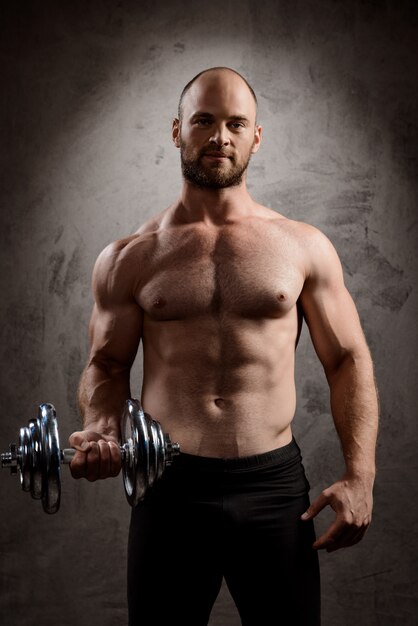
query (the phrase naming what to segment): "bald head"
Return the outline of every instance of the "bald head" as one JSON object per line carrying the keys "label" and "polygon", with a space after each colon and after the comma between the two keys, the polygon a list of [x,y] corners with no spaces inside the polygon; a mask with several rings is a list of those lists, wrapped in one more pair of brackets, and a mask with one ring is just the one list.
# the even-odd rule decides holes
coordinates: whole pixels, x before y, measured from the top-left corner
{"label": "bald head", "polygon": [[224,85],[227,81],[233,89],[234,84],[238,86],[241,82],[241,88],[243,84],[250,94],[255,106],[255,111],[257,111],[257,99],[254,90],[244,77],[236,71],[230,68],[221,66],[217,66],[202,71],[192,78],[185,86],[181,94],[178,107],[178,117],[181,123],[184,110],[184,104],[189,92],[193,92],[193,87],[200,83],[204,82],[208,89],[213,88],[222,89],[222,82]]}

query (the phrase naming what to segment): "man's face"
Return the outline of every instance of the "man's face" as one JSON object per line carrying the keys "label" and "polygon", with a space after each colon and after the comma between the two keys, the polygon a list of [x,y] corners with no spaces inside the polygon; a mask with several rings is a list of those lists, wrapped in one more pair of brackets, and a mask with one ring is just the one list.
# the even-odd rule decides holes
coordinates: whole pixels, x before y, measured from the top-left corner
{"label": "man's face", "polygon": [[256,125],[256,106],[252,95],[244,81],[232,72],[218,71],[205,73],[192,85],[183,102],[183,113],[181,122],[175,120],[173,124],[173,138],[176,146],[180,148],[182,170],[184,178],[198,187],[217,189],[239,185],[246,170],[252,154],[258,150],[261,137],[261,127]]}

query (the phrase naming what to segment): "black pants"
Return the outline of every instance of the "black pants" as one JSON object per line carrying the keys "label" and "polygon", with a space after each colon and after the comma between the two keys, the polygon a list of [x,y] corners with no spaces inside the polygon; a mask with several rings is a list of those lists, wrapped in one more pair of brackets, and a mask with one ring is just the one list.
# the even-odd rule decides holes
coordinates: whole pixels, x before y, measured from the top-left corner
{"label": "black pants", "polygon": [[311,546],[315,539],[313,521],[303,522],[299,518],[309,505],[309,484],[306,478],[298,445],[294,439],[290,444],[267,453],[242,458],[224,459],[205,458],[181,453],[165,471],[162,477],[147,493],[145,500],[132,510],[128,550],[128,598],[130,626],[167,626],[171,623],[193,626],[206,626],[224,577],[239,612],[243,626],[318,626],[320,622],[320,584],[318,554]]}

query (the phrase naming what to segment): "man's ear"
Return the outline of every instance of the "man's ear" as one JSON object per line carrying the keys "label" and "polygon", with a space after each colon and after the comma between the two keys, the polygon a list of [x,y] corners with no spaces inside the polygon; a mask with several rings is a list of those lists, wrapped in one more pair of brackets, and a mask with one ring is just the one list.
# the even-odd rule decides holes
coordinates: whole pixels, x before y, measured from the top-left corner
{"label": "man's ear", "polygon": [[173,120],[172,127],[172,137],[174,144],[177,148],[180,148],[180,122],[178,118],[174,118]]}
{"label": "man's ear", "polygon": [[262,126],[260,125],[256,125],[255,129],[254,142],[251,151],[253,154],[257,152],[260,146],[262,134]]}

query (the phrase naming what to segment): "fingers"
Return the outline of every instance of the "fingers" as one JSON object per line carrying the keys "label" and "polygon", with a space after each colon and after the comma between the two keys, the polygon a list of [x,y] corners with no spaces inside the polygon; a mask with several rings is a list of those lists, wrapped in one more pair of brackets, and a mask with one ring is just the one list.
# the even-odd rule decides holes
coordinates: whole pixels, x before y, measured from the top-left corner
{"label": "fingers", "polygon": [[312,502],[307,510],[301,517],[303,521],[314,518],[325,506],[329,504],[329,499],[324,491]]}
{"label": "fingers", "polygon": [[105,440],[101,434],[90,431],[74,432],[69,439],[70,445],[76,449],[77,451],[70,464],[70,470],[73,477],[77,479],[84,478],[92,482],[101,479],[117,476],[121,468],[121,458],[120,447],[114,440]]}
{"label": "fingers", "polygon": [[318,550],[324,549],[330,552],[356,544],[363,538],[371,522],[372,500],[372,495],[369,488],[358,482],[344,480],[336,482],[320,494],[301,517],[302,520],[308,520],[313,518],[324,508],[328,505],[335,511],[336,517],[334,521],[329,527],[313,544],[313,548]]}
{"label": "fingers", "polygon": [[69,438],[69,442],[70,446],[78,450],[87,452],[90,448],[91,441],[94,441],[94,433],[90,433],[89,432],[87,436],[87,431],[82,431],[78,432],[74,432]]}
{"label": "fingers", "polygon": [[368,529],[368,526],[363,526],[360,528],[354,525],[353,527],[349,528],[344,531],[338,536],[333,537],[330,541],[328,541],[326,546],[324,546],[327,552],[332,552],[338,550],[338,549],[352,546],[361,541]]}
{"label": "fingers", "polygon": [[314,542],[313,548],[318,550],[322,549],[326,549],[327,552],[332,552],[341,548],[354,545],[362,539],[368,528],[369,523],[358,523],[353,520],[352,521],[348,521],[338,515],[337,518],[325,533]]}
{"label": "fingers", "polygon": [[110,477],[116,477],[119,473],[121,469],[122,462],[121,455],[121,450],[119,444],[113,441],[109,441],[107,445],[108,445],[109,456],[108,475]]}

